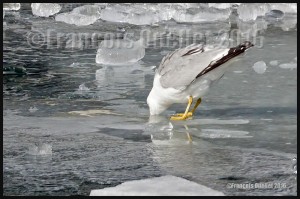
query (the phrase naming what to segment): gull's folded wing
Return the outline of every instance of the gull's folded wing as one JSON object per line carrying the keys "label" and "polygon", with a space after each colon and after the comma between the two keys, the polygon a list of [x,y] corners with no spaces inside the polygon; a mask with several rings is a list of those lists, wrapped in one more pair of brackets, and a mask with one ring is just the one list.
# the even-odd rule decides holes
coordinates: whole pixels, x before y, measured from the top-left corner
{"label": "gull's folded wing", "polygon": [[166,88],[171,87],[177,89],[188,86],[189,84],[197,78],[209,72],[233,58],[244,52],[247,49],[254,45],[249,42],[245,42],[234,48],[213,49],[205,47],[202,45],[191,45],[186,47],[182,49],[178,49],[171,53],[165,56],[162,61],[157,70],[160,76],[161,74],[160,82],[162,86]]}

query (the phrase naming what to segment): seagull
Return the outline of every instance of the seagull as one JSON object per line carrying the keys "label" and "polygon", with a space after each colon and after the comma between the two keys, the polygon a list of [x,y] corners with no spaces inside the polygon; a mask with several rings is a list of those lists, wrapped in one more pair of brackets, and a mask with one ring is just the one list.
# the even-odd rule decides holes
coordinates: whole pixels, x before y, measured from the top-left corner
{"label": "seagull", "polygon": [[[193,116],[194,112],[201,102],[201,98],[208,92],[213,83],[217,82],[224,74],[226,69],[235,59],[239,55],[243,53],[254,45],[250,41],[246,41],[235,47],[229,48],[215,48],[209,45],[195,44],[190,45],[184,48],[178,49],[166,55],[162,60],[158,68],[156,68],[153,82],[153,86],[147,98],[147,102],[150,111],[150,115],[158,115],[170,107],[173,103],[188,103],[184,113],[179,113],[171,116],[170,120],[185,120]],[[194,107],[190,110],[192,104],[194,99],[197,99]]]}

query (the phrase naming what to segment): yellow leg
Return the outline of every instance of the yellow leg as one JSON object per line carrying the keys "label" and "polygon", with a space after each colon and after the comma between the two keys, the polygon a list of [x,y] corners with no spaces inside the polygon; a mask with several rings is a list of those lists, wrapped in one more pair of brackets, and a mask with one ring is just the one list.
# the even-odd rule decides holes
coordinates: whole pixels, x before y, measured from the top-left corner
{"label": "yellow leg", "polygon": [[193,101],[193,99],[191,95],[188,100],[188,104],[186,109],[184,113],[182,114],[177,114],[173,116],[172,115],[170,119],[173,120],[183,120],[187,119],[189,114],[187,113],[189,113],[189,109]]}
{"label": "yellow leg", "polygon": [[192,112],[192,115],[194,113],[197,108],[200,104],[202,100],[200,99],[202,98],[199,98],[196,103],[194,107],[191,112]]}
{"label": "yellow leg", "polygon": [[[200,104],[202,100],[200,99],[202,98],[199,98],[196,103],[193,109],[187,113],[187,118],[192,117],[195,111]],[[182,116],[185,114],[183,113],[179,113],[174,115],[178,116]]]}

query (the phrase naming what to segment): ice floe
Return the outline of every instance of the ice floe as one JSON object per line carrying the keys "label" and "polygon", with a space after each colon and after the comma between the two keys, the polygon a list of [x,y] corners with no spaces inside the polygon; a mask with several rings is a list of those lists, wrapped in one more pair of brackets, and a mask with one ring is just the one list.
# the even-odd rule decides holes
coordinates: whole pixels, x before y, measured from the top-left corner
{"label": "ice floe", "polygon": [[185,179],[174,176],[168,175],[164,176],[139,180],[136,180],[125,182],[115,187],[110,187],[102,189],[94,190],[91,191],[90,196],[146,196],[150,195],[155,196],[198,196],[223,196],[223,193],[212,189],[207,187]]}

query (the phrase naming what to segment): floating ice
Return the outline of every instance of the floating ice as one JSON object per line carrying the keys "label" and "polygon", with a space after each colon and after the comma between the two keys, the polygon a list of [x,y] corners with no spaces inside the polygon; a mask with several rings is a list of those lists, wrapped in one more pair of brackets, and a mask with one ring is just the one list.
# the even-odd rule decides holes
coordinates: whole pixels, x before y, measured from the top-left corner
{"label": "floating ice", "polygon": [[120,196],[145,196],[149,195],[154,196],[178,196],[176,195],[185,196],[191,195],[198,196],[223,196],[223,193],[212,189],[207,187],[185,179],[174,176],[168,175],[164,176],[146,179],[129,181],[121,184],[115,187],[111,187],[97,190],[92,190],[89,196],[113,196],[111,195]]}
{"label": "floating ice", "polygon": [[97,52],[96,59],[96,63],[110,65],[128,65],[136,62],[143,58],[145,55],[145,48],[143,44],[143,40],[141,39],[137,41],[125,40],[106,40],[102,41]]}
{"label": "floating ice", "polygon": [[270,10],[270,11],[266,13],[266,17],[270,17],[278,19],[282,19],[284,17],[284,13],[282,11],[278,10]]}
{"label": "floating ice", "polygon": [[34,145],[29,147],[28,154],[33,155],[51,155],[52,153],[52,146],[48,144],[37,144],[39,145],[34,144]]}
{"label": "floating ice", "polygon": [[101,11],[101,19],[108,21],[115,22],[120,22],[133,24],[138,25],[147,25],[156,23],[162,20],[167,20],[171,18],[170,12],[171,11],[166,8],[163,12],[160,13],[158,9],[160,5],[156,5],[150,4],[151,5],[137,4],[130,4],[132,5],[124,4],[112,4]]}
{"label": "floating ice", "polygon": [[[144,88],[145,86],[145,73],[148,71],[142,71],[139,64],[135,64],[131,64],[129,68],[128,65],[118,65],[118,67],[114,67],[111,65],[106,65],[96,71],[96,80],[95,80],[93,85],[95,86],[97,90],[101,88],[111,87],[110,88],[111,90],[113,87],[116,93],[116,90],[120,90],[119,87],[121,84],[122,86],[127,85],[127,88],[133,87],[138,88],[136,87]],[[90,85],[89,88],[92,88],[92,85]]]}
{"label": "floating ice", "polygon": [[253,66],[254,71],[259,74],[263,74],[266,70],[267,66],[265,62],[263,61],[260,61],[256,62]]}
{"label": "floating ice", "polygon": [[295,3],[245,3],[240,5],[237,9],[237,13],[238,13],[240,19],[244,21],[249,21],[254,20],[259,16],[263,16],[270,17],[278,19],[282,19],[285,15],[285,13],[297,13],[297,4]]}
{"label": "floating ice", "polygon": [[286,31],[290,31],[288,30],[295,28],[297,24],[297,17],[293,16],[289,16],[288,18],[287,16],[283,18],[285,19],[281,21],[283,22],[280,25],[280,26],[282,29],[282,30]]}
{"label": "floating ice", "polygon": [[270,8],[273,10],[279,10],[285,13],[297,13],[297,3],[270,3]]}
{"label": "floating ice", "polygon": [[254,20],[259,16],[263,16],[270,10],[270,6],[268,4],[264,3],[244,3],[246,4],[242,4],[237,8],[237,12],[238,14],[240,19],[244,21],[249,21]]}
{"label": "floating ice", "polygon": [[278,60],[273,60],[268,63],[273,66],[277,66],[279,64]]}
{"label": "floating ice", "polygon": [[70,24],[74,24],[78,26],[83,26],[92,24],[97,21],[100,17],[100,10],[99,6],[93,5],[84,5],[86,6],[82,6],[72,9],[74,10],[68,13],[62,13],[60,14],[55,17],[55,20],[58,21],[64,22]]}
{"label": "floating ice", "polygon": [[232,5],[232,3],[208,3],[209,8],[210,7],[214,7],[220,9],[226,9],[231,7]]}
{"label": "floating ice", "polygon": [[210,21],[218,21],[218,20],[222,21],[228,19],[230,15],[231,11],[230,9],[223,9],[223,10],[212,8],[202,9],[204,8],[199,9],[195,8],[190,8],[192,9],[185,10],[181,9],[176,12],[173,17],[177,22],[193,22],[191,23]]}
{"label": "floating ice", "polygon": [[82,91],[89,91],[90,89],[83,84],[81,84],[80,86],[79,84],[79,89],[77,90]]}
{"label": "floating ice", "polygon": [[20,9],[21,5],[20,3],[3,3],[3,10],[15,10],[15,11]]}
{"label": "floating ice", "polygon": [[237,74],[244,72],[242,71],[233,71],[235,73],[239,73]]}
{"label": "floating ice", "polygon": [[109,3],[96,3],[93,5],[99,6],[101,8],[105,8],[108,4]]}
{"label": "floating ice", "polygon": [[47,17],[48,17],[57,13],[61,10],[61,6],[59,4],[53,3],[33,3],[31,4],[32,12],[33,14],[38,16]]}
{"label": "floating ice", "polygon": [[29,113],[30,111],[32,113],[37,111],[38,109],[34,106],[35,107],[30,107],[29,109]]}
{"label": "floating ice", "polygon": [[287,69],[293,69],[297,68],[297,63],[293,62],[289,62],[291,63],[284,63],[279,65],[280,68]]}
{"label": "floating ice", "polygon": [[201,22],[205,21],[226,20],[229,16],[231,12],[229,8],[230,8],[231,4],[211,4],[208,6],[205,4],[187,4],[182,3],[180,4],[111,4],[101,11],[101,19],[108,21],[128,23],[138,25],[149,25],[154,24],[161,21],[168,20],[172,18],[179,22]]}

